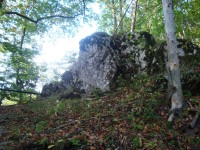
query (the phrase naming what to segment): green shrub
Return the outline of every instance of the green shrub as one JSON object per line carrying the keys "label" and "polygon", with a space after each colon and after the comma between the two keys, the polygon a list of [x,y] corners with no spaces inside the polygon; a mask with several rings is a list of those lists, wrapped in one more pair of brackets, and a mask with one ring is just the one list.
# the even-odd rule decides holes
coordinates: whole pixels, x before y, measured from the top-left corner
{"label": "green shrub", "polygon": [[134,148],[136,149],[141,147],[142,145],[141,138],[139,137],[137,137],[133,139],[132,143]]}

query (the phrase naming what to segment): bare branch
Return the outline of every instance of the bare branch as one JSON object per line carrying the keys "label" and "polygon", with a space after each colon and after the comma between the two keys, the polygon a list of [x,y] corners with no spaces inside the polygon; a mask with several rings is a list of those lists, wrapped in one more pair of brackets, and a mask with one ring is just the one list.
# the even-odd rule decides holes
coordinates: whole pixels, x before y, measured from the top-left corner
{"label": "bare branch", "polygon": [[2,14],[11,15],[16,15],[23,18],[36,24],[41,21],[46,19],[57,18],[70,19],[71,17],[71,19],[76,17],[80,15],[83,15],[81,14],[77,14],[73,16],[68,16],[58,15],[54,15],[42,17],[35,20],[27,16],[21,14],[17,12],[11,12],[13,11],[9,12],[5,12]]}
{"label": "bare branch", "polygon": [[10,15],[16,15],[30,21],[36,24],[37,24],[37,20],[32,19],[28,17],[17,12],[11,12],[13,11],[9,12],[3,12],[3,14]]}
{"label": "bare branch", "polygon": [[77,14],[73,16],[68,16],[58,15],[54,15],[43,17],[37,19],[36,22],[37,23],[42,20],[54,18],[60,18],[67,19],[71,19],[76,17],[80,15],[83,15],[81,14]]}
{"label": "bare branch", "polygon": [[16,90],[8,89],[4,89],[0,88],[1,91],[6,91],[13,92],[22,93],[33,94],[40,95],[40,93],[32,92],[24,91]]}

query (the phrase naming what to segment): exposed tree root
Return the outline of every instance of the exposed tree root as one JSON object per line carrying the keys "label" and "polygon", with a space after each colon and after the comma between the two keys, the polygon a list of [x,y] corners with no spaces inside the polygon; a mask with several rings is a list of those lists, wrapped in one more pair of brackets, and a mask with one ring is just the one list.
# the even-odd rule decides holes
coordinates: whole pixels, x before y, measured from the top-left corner
{"label": "exposed tree root", "polygon": [[190,126],[192,129],[195,128],[199,121],[200,117],[200,112],[198,111],[192,121],[190,125]]}

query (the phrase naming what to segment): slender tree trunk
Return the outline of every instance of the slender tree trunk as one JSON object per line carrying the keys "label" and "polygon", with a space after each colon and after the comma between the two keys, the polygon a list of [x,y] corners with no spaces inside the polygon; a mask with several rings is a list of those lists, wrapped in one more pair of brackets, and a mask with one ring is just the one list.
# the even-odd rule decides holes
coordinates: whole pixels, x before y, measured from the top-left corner
{"label": "slender tree trunk", "polygon": [[114,27],[113,32],[115,32],[117,28],[117,16],[116,12],[115,1],[113,0],[111,2],[111,6],[113,19]]}
{"label": "slender tree trunk", "polygon": [[[150,32],[151,30],[151,20],[152,20],[149,15],[149,18],[146,22],[146,31],[150,33],[152,32]],[[150,6],[150,2],[152,1],[147,1],[147,3],[145,7],[146,7],[145,9],[147,12]],[[148,15],[147,13],[146,15]]]}
{"label": "slender tree trunk", "polygon": [[137,11],[138,4],[138,0],[135,0],[135,1],[133,5],[132,19],[131,26],[131,32],[134,32],[136,19]]}
{"label": "slender tree trunk", "polygon": [[20,49],[22,50],[25,36],[26,32],[26,28],[24,26],[23,31],[23,33],[21,38]]}
{"label": "slender tree trunk", "polygon": [[120,20],[119,25],[120,27],[120,31],[123,32],[123,23],[124,25],[123,21],[124,23],[123,16],[123,0],[120,0],[119,2],[120,16]]}
{"label": "slender tree trunk", "polygon": [[171,105],[171,113],[168,119],[168,121],[173,121],[174,117],[177,114],[175,113],[180,113],[183,107],[183,96],[181,82],[180,74],[179,61],[177,53],[177,42],[175,33],[175,29],[174,14],[172,7],[172,0],[162,0],[163,9],[165,22],[166,39],[167,43],[167,59],[168,57],[166,68],[167,66],[168,75],[168,79],[170,86],[172,92],[170,93]]}
{"label": "slender tree trunk", "polygon": [[[24,89],[23,85],[23,81],[21,79],[19,73],[20,75],[20,66],[18,66],[16,73],[16,84],[18,88],[18,90],[22,91],[23,87]],[[22,51],[23,47],[24,40],[26,32],[26,28],[23,28],[23,33],[21,39],[20,47],[20,51]],[[23,97],[22,98],[22,93],[19,93],[19,97],[20,101],[18,102],[21,102]]]}

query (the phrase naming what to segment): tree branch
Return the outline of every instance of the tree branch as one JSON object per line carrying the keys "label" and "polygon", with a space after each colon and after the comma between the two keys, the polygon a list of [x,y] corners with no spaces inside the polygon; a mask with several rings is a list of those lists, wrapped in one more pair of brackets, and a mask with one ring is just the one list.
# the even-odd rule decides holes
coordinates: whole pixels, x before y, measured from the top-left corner
{"label": "tree branch", "polygon": [[21,38],[20,49],[22,50],[25,36],[26,32],[26,28],[24,26],[23,33]]}
{"label": "tree branch", "polygon": [[11,12],[13,11],[9,12],[3,12],[3,14],[10,15],[16,15],[23,18],[36,24],[37,24],[37,20],[32,19],[28,17],[17,12]]}
{"label": "tree branch", "polygon": [[36,24],[41,21],[47,19],[56,18],[60,18],[67,19],[74,18],[83,14],[77,14],[73,16],[68,16],[58,15],[54,15],[42,17],[35,20],[27,16],[21,14],[17,12],[11,12],[13,11],[9,12],[5,12],[2,14],[11,15],[16,15],[27,20],[32,22]]}
{"label": "tree branch", "polygon": [[115,30],[116,33],[118,29],[122,24],[123,22],[123,20],[126,14],[129,9],[131,4],[132,4],[133,0],[132,0],[126,9],[125,12],[122,17],[118,25]]}
{"label": "tree branch", "polygon": [[81,14],[77,14],[73,16],[68,16],[58,15],[54,15],[43,17],[37,19],[36,22],[37,23],[42,20],[54,18],[60,18],[67,19],[71,19],[76,17],[80,15],[83,15]]}
{"label": "tree branch", "polygon": [[0,88],[0,91],[6,91],[13,92],[22,93],[33,94],[40,95],[40,93],[32,92],[24,91],[16,90],[8,89],[4,89]]}

